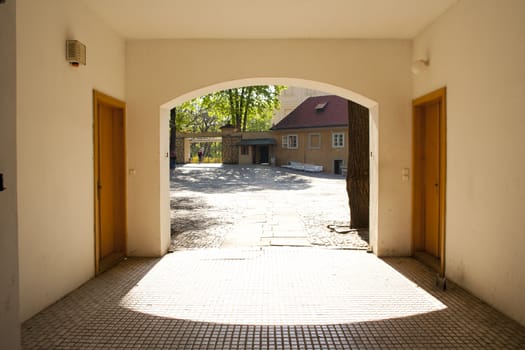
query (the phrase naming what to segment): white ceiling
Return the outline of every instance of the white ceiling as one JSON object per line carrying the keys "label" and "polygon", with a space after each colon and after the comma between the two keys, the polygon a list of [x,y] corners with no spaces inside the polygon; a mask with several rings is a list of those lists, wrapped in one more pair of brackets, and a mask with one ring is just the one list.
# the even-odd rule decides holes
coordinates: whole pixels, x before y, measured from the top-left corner
{"label": "white ceiling", "polygon": [[85,3],[108,24],[124,37],[131,39],[176,38],[182,39],[209,38],[405,38],[412,38],[440,15],[459,0],[188,0],[77,0]]}

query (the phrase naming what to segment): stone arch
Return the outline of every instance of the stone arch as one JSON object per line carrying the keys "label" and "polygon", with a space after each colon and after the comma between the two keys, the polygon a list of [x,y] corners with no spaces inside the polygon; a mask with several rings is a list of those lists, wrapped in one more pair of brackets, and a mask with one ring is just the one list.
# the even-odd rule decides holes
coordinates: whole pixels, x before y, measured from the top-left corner
{"label": "stone arch", "polygon": [[223,82],[214,84],[191,91],[174,98],[161,105],[161,109],[170,109],[181,103],[197,97],[221,90],[238,87],[254,85],[281,85],[303,87],[327,92],[329,94],[337,95],[360,104],[370,109],[374,108],[378,103],[372,99],[350,90],[333,85],[321,82],[303,79],[293,78],[247,78]]}

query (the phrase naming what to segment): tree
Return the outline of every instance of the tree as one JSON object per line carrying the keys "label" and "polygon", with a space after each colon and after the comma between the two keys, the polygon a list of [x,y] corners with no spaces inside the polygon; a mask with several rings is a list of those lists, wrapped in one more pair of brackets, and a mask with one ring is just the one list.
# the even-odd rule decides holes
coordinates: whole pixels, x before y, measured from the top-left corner
{"label": "tree", "polygon": [[[176,113],[172,115],[172,120],[174,120],[175,129],[179,132],[199,133],[210,132],[216,132],[220,131],[220,127],[224,124],[221,118],[220,118],[215,115],[210,114],[206,108],[205,97],[200,97],[186,102],[176,108]],[[212,142],[191,143],[191,154],[196,154],[199,149],[203,149],[204,154],[208,157],[210,156],[214,157],[218,157],[217,145]],[[174,139],[173,132],[171,138]]]}
{"label": "tree", "polygon": [[224,118],[216,115],[209,112],[210,108],[210,102],[207,98],[207,96],[202,96],[186,102],[176,108],[175,126],[177,131],[182,132],[191,132],[195,133],[200,132],[215,132],[219,131],[224,122]]}
{"label": "tree", "polygon": [[[190,100],[176,107],[176,111],[172,111],[170,122],[171,127],[177,132],[197,133],[202,132],[219,132],[221,126],[232,123],[239,131],[265,131],[269,129],[274,110],[279,108],[279,95],[285,86],[277,86],[267,85],[265,86],[252,86],[223,90]],[[211,153],[213,146],[210,142],[200,144],[192,144],[192,148],[203,148],[206,155]],[[173,131],[170,139],[175,140]]]}
{"label": "tree", "polygon": [[224,124],[230,123],[235,126],[238,130],[245,131],[261,131],[269,129],[272,115],[274,110],[279,108],[279,101],[278,96],[285,87],[279,86],[266,85],[264,86],[251,86],[229,89],[216,92],[191,101],[189,102],[199,104],[201,108],[207,111],[209,115],[217,116]]}
{"label": "tree", "polygon": [[272,111],[280,106],[279,105],[278,97],[283,87],[265,86],[250,86],[234,89],[226,90],[228,97],[230,112],[232,118],[231,122],[238,130],[246,131],[247,129],[248,120],[257,115],[261,116],[268,110]]}
{"label": "tree", "polygon": [[347,191],[349,199],[350,213],[351,220],[350,224],[351,228],[369,228],[369,112],[367,108],[348,100],[348,111],[349,115],[348,124],[348,146],[347,183]]}

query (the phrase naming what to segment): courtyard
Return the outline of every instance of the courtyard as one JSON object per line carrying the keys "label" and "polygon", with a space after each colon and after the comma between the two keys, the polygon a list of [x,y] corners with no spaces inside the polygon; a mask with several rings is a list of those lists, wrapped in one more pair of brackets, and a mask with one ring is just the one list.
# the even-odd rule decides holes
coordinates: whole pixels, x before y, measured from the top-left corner
{"label": "courtyard", "polygon": [[260,246],[318,246],[332,248],[368,250],[368,232],[364,230],[352,230],[348,228],[350,217],[345,178],[340,175],[298,172],[273,167],[253,165],[189,164],[176,168],[172,174],[171,191],[172,249],[245,247]]}

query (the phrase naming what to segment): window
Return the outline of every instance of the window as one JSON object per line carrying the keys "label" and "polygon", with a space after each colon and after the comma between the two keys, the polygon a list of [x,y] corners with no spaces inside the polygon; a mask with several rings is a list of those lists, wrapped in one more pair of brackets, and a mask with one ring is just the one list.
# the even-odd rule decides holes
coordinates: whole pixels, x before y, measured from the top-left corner
{"label": "window", "polygon": [[288,148],[291,149],[297,149],[298,147],[298,136],[296,135],[288,135]]}
{"label": "window", "polygon": [[344,146],[344,133],[333,133],[332,136],[332,147],[335,148],[343,148]]}
{"label": "window", "polygon": [[296,135],[284,135],[286,136],[282,136],[282,148],[293,149],[297,149],[298,147],[298,136]]}
{"label": "window", "polygon": [[321,147],[321,135],[318,133],[312,133],[308,134],[308,148],[311,149],[320,149]]}
{"label": "window", "polygon": [[242,146],[241,147],[241,155],[249,155],[249,146],[244,145]]}
{"label": "window", "polygon": [[315,106],[316,111],[319,112],[324,111],[325,108],[327,104],[327,102],[323,102],[325,103],[320,103]]}
{"label": "window", "polygon": [[288,148],[288,136],[282,136],[282,148]]}

